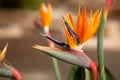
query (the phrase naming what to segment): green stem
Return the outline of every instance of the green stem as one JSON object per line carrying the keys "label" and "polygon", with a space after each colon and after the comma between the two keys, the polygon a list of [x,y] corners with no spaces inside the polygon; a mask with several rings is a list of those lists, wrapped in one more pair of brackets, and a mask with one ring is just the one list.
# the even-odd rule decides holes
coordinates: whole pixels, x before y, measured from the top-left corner
{"label": "green stem", "polygon": [[52,57],[52,61],[53,65],[56,78],[56,80],[61,80],[60,72],[59,69],[58,62],[56,58]]}
{"label": "green stem", "polygon": [[90,80],[90,73],[88,69],[85,69],[85,73],[86,77],[85,80]]}
{"label": "green stem", "polygon": [[[55,74],[56,80],[61,80],[61,77],[59,69],[58,62],[56,58],[52,57],[52,62]],[[49,32],[49,28],[47,26],[44,30],[44,31],[47,36],[51,36]],[[55,47],[55,46],[53,42],[49,40],[47,40],[50,47]]]}
{"label": "green stem", "polygon": [[[61,80],[61,76],[60,73],[57,59],[56,59],[52,57],[52,62],[53,66],[56,79],[54,80]],[[43,31],[45,34],[45,35],[50,36],[51,36],[49,30],[49,26],[44,26]],[[37,30],[39,30],[37,31],[41,33],[42,31],[40,28],[39,22],[36,20],[34,22]],[[48,45],[51,47],[55,47],[54,43],[52,41],[48,40],[46,41],[48,41]]]}
{"label": "green stem", "polygon": [[77,69],[80,67],[76,66],[72,66],[72,67],[69,73],[67,80],[73,80]]}
{"label": "green stem", "polygon": [[104,34],[104,30],[105,20],[103,15],[101,18],[99,29],[98,32],[98,37],[97,46],[98,60],[98,68],[100,80],[106,80],[105,72],[104,63],[104,53],[103,44]]}

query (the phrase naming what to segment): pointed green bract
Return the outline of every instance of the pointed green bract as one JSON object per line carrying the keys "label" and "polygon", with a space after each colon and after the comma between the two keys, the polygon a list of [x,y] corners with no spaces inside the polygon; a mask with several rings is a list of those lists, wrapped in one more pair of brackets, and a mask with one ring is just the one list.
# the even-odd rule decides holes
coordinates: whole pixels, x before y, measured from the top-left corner
{"label": "pointed green bract", "polygon": [[57,48],[46,47],[37,45],[35,46],[33,46],[33,47],[42,51],[43,52],[44,52],[49,55],[59,59],[68,63],[79,66],[80,67],[89,68],[90,66],[90,60],[85,54],[83,51],[70,50]]}

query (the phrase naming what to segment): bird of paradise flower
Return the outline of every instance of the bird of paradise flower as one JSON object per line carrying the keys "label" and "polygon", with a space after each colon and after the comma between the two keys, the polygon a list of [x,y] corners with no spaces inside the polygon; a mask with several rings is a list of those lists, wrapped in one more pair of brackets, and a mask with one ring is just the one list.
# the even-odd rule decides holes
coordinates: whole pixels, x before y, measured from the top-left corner
{"label": "bird of paradise flower", "polygon": [[61,46],[57,48],[55,47],[46,47],[38,45],[33,46],[33,47],[42,51],[50,55],[51,56],[55,57],[66,62],[82,67],[87,68],[89,68],[91,71],[92,76],[91,77],[92,80],[97,80],[97,70],[96,65],[92,59],[91,59],[83,52],[82,47],[84,43],[94,35],[97,30],[100,20],[101,14],[101,10],[99,10],[95,11],[94,15],[91,10],[90,17],[89,21],[88,22],[86,12],[86,8],[85,6],[80,14],[80,9],[78,10],[78,14],[76,26],[74,24],[73,20],[72,15],[71,13],[67,13],[66,15],[66,19],[63,18],[62,25],[63,23],[63,28],[67,39],[67,43],[65,43],[61,41],[59,41],[47,35],[40,33],[49,40],[53,42],[59,46]]}

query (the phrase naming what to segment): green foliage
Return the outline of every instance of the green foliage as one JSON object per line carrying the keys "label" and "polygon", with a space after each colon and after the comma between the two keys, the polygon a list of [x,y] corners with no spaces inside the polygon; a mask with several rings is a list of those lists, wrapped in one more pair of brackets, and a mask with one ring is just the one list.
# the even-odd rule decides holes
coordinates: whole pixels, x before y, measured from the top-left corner
{"label": "green foliage", "polygon": [[67,80],[85,80],[85,69],[80,67],[74,66],[73,66],[71,70]]}
{"label": "green foliage", "polygon": [[106,67],[105,69],[106,79],[109,80],[115,80],[115,79],[108,69]]}
{"label": "green foliage", "polygon": [[10,78],[10,80],[17,80],[14,78]]}
{"label": "green foliage", "polygon": [[44,0],[0,0],[0,8],[14,9],[27,9],[38,10],[40,5]]}
{"label": "green foliage", "polygon": [[43,0],[21,0],[22,2],[22,8],[27,9],[33,9],[33,10],[37,9],[38,10],[40,5]]}

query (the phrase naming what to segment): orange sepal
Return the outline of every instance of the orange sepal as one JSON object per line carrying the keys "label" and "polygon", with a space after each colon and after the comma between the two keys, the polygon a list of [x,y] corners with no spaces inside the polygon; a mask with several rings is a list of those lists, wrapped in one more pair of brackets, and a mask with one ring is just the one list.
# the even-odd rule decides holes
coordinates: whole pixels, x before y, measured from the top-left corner
{"label": "orange sepal", "polygon": [[42,26],[47,27],[45,26],[50,26],[50,25],[52,18],[52,8],[51,4],[49,4],[46,6],[43,2],[40,7],[40,9],[39,13],[40,19]]}

